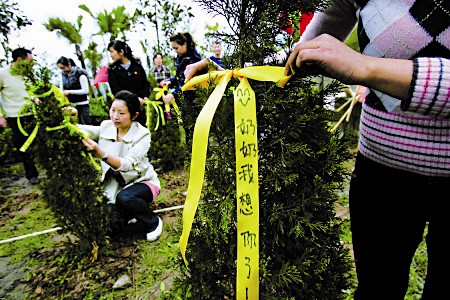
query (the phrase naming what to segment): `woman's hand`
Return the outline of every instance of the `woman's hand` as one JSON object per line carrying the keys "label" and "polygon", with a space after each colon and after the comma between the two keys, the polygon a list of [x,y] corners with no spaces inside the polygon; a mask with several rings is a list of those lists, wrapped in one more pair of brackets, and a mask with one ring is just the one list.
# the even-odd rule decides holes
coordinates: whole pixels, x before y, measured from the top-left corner
{"label": "woman's hand", "polygon": [[98,157],[101,158],[104,154],[104,152],[99,146],[96,142],[89,138],[84,138],[86,139],[82,139],[82,143],[86,146],[87,151],[88,151],[95,154],[97,158]]}
{"label": "woman's hand", "polygon": [[172,94],[168,94],[164,96],[163,95],[162,99],[164,103],[169,103],[174,99],[174,95]]}
{"label": "woman's hand", "polygon": [[162,80],[159,84],[161,87],[168,86],[170,85],[171,81],[169,80]]}
{"label": "woman's hand", "polygon": [[315,75],[324,75],[338,80],[346,84],[361,84],[367,76],[366,72],[368,63],[371,58],[363,55],[355,51],[340,41],[328,34],[323,34],[309,41],[298,43],[289,57],[285,67],[285,75],[290,75],[299,74],[300,76]]}
{"label": "woman's hand", "polygon": [[324,75],[338,80],[345,84],[354,85],[362,85],[382,92],[399,99],[407,99],[412,78],[413,68],[413,64],[412,60],[380,58],[364,55],[355,51],[340,41],[328,34],[323,34],[313,39],[297,44],[289,57],[285,67],[285,75],[292,75],[297,73],[301,76],[312,75]]}
{"label": "woman's hand", "polygon": [[198,61],[198,62],[187,65],[184,72],[185,78],[185,82],[187,82],[200,71],[206,70],[210,62],[206,59],[205,59]]}

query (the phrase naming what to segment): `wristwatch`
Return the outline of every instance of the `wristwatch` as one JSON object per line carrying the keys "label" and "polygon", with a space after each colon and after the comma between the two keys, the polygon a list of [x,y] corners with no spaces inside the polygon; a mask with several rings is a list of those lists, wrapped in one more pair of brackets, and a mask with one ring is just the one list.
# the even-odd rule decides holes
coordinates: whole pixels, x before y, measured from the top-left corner
{"label": "wristwatch", "polygon": [[101,158],[101,160],[106,162],[108,158],[109,155],[108,152],[105,152],[104,156]]}

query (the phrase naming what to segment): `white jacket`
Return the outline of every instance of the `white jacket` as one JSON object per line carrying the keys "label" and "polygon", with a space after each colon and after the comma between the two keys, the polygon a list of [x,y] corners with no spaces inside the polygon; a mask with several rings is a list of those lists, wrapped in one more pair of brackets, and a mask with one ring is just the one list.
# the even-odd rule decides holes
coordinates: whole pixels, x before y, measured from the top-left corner
{"label": "white jacket", "polygon": [[[22,76],[14,75],[14,76],[10,74],[10,67],[7,67],[0,69],[0,107],[2,107],[6,117],[18,117],[19,109],[27,102],[27,98],[31,98],[28,93]],[[0,109],[0,116],[2,115]]]}
{"label": "white jacket", "polygon": [[[149,162],[147,154],[149,150],[151,138],[150,131],[137,122],[133,121],[129,131],[122,138],[121,142],[117,142],[117,129],[111,120],[101,122],[100,126],[84,125],[78,125],[79,128],[89,133],[91,139],[98,141],[99,147],[110,154],[131,161],[131,170],[121,170],[120,173],[125,180],[126,184],[125,188],[135,183],[146,181],[151,183],[160,189],[160,182],[153,167]],[[115,179],[110,176],[106,178],[106,173],[112,167],[103,161],[101,162],[102,170],[101,180],[105,188],[105,193],[108,198],[110,203],[115,203],[116,194],[122,189]]]}

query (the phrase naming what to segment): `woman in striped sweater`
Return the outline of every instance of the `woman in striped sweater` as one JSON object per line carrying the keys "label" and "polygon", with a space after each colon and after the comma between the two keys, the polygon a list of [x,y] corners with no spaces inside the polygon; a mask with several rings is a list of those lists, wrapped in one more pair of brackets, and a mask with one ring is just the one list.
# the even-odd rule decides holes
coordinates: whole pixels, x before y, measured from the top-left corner
{"label": "woman in striped sweater", "polygon": [[[447,219],[450,208],[449,190],[450,176],[450,0],[416,0],[406,1],[394,0],[386,1],[378,0],[364,1],[336,0],[322,12],[317,12],[287,61],[285,73],[301,75],[322,74],[339,80],[344,83],[367,86],[369,90],[361,114],[359,149],[351,182],[349,196],[352,235],[358,284],[354,299],[404,299],[407,289],[411,261],[428,224],[427,236],[428,268],[422,299],[437,299],[447,294],[447,273],[450,268],[446,244],[450,225]],[[342,43],[352,31],[357,24],[361,53],[357,53]]]}

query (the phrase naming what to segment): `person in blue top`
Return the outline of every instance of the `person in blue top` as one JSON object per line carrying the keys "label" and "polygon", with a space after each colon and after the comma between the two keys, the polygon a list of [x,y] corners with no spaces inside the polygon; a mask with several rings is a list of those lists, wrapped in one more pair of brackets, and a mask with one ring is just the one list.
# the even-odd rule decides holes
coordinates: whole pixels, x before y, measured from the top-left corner
{"label": "person in blue top", "polygon": [[[181,89],[185,82],[185,78],[184,71],[188,65],[201,61],[203,59],[197,51],[195,43],[192,37],[189,33],[185,32],[186,33],[176,33],[170,37],[171,46],[177,54],[175,62],[175,67],[176,75],[167,80],[164,84],[168,85],[171,93],[167,94],[163,98],[164,103],[169,103],[174,99],[178,102],[182,93],[184,101],[180,107],[185,116],[182,116],[196,119],[201,109],[200,105],[195,102],[195,96],[194,91],[188,91],[182,92]],[[191,134],[191,130],[185,126],[184,128],[186,132],[186,138],[190,140]]]}
{"label": "person in blue top", "polygon": [[226,69],[225,65],[223,64],[221,54],[222,50],[222,46],[220,42],[216,41],[213,45],[212,50],[214,54],[215,55],[210,56],[210,60],[211,60],[217,64],[219,66],[224,69]]}

